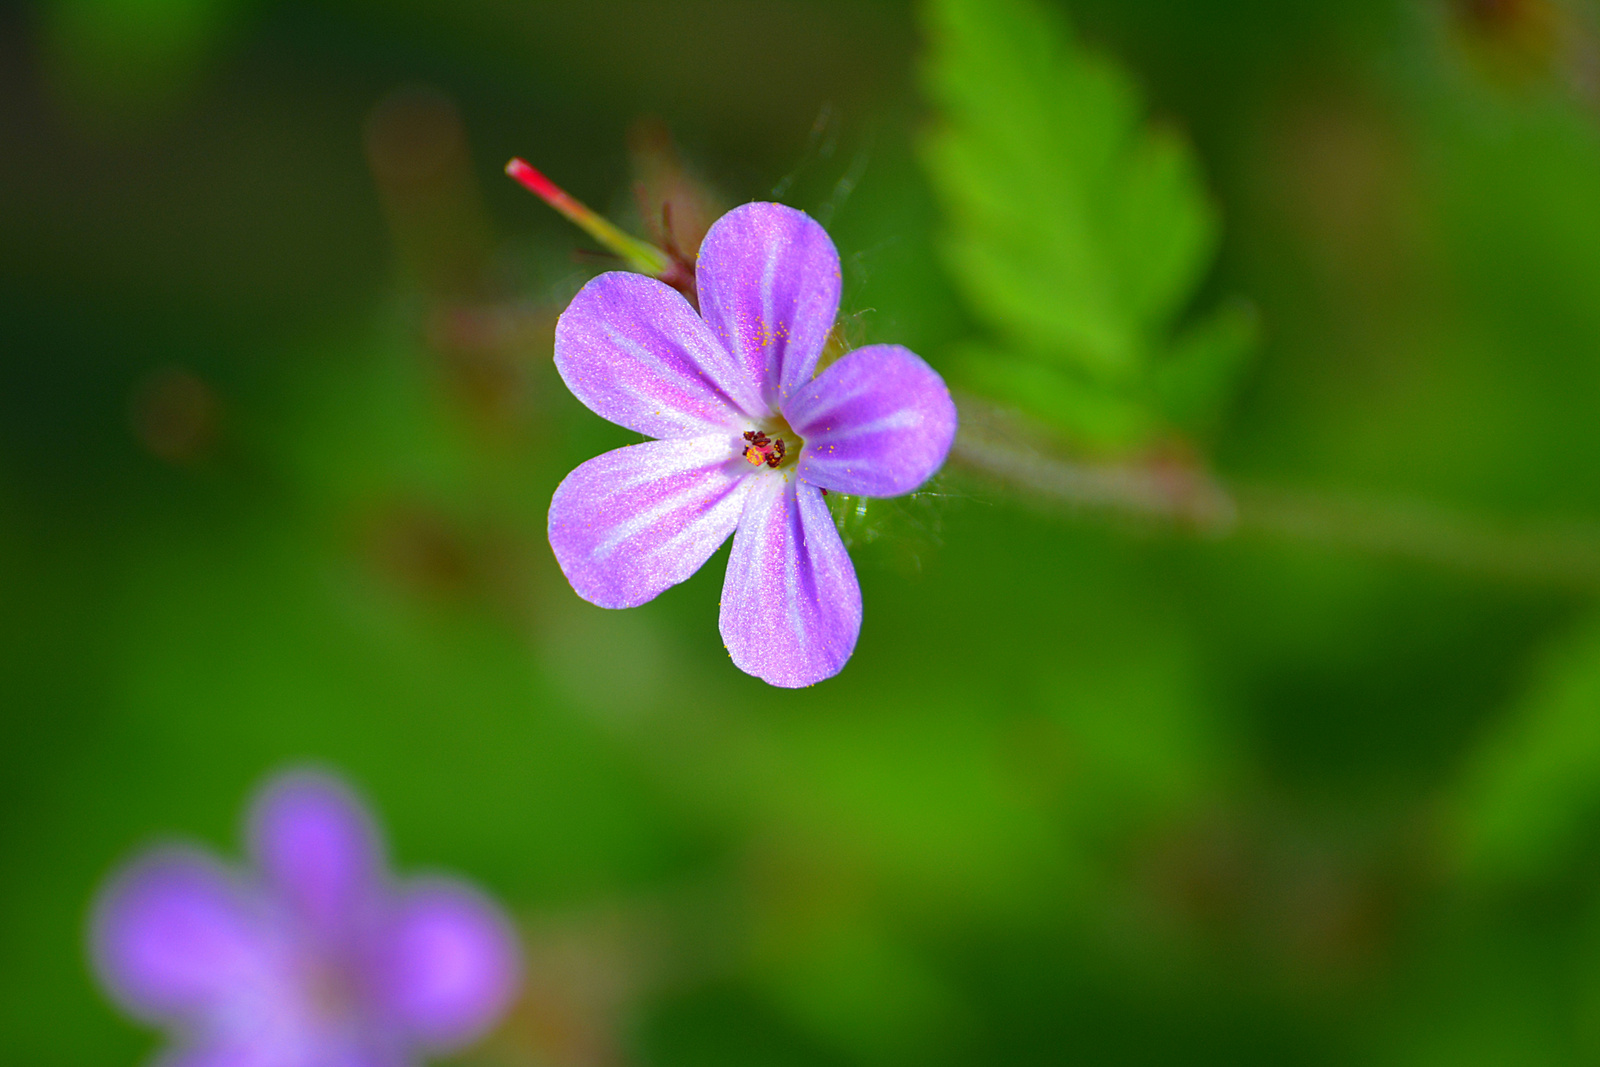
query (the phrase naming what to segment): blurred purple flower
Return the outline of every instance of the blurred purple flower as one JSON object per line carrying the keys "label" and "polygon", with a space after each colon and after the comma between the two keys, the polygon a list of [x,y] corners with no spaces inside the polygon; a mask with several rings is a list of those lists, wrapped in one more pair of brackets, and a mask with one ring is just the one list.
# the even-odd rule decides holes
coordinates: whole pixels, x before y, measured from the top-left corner
{"label": "blurred purple flower", "polygon": [[240,874],[195,848],[161,848],[135,860],[103,889],[93,916],[92,943],[98,974],[114,1000],[132,1016],[173,1030],[177,1044],[161,1062],[172,1067],[404,1067],[418,1062],[422,1052],[444,1052],[472,1042],[498,1019],[516,994],[520,967],[515,933],[499,908],[469,885],[440,877],[393,883],[387,873],[379,833],[360,801],[339,780],[319,773],[293,772],[270,781],[255,801],[248,838],[256,871]]}
{"label": "blurred purple flower", "polygon": [[736,535],[721,598],[720,633],[737,667],[779,687],[807,686],[838,673],[854,650],[863,612],[855,572],[823,499],[826,490],[868,497],[910,493],[943,463],[954,437],[958,416],[942,378],[903,346],[873,345],[848,353],[817,376],[815,367],[834,323],[840,296],[839,258],[823,227],[802,212],[775,203],[748,203],[713,224],[701,247],[695,276],[702,313],[664,283],[632,272],[605,273],[584,286],[561,317],[556,331],[555,362],[576,397],[603,418],[658,440],[614,450],[578,466],[557,488],[549,513],[549,542],[577,594],[604,608],[639,606],[692,575],[731,534]]}

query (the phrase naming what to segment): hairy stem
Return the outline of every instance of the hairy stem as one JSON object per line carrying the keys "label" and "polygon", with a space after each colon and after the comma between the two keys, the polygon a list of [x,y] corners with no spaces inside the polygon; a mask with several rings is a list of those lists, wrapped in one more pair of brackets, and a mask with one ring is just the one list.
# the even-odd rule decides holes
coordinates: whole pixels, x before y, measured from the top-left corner
{"label": "hairy stem", "polygon": [[1587,594],[1600,593],[1600,526],[1501,521],[1402,499],[1381,500],[1241,483],[1226,485],[1198,464],[1174,460],[1115,462],[1076,460],[1037,446],[1039,437],[1008,415],[972,398],[961,398],[962,429],[951,455],[951,467],[999,483],[1033,505],[1144,520],[1214,538],[1255,536],[1407,560],[1481,576]]}

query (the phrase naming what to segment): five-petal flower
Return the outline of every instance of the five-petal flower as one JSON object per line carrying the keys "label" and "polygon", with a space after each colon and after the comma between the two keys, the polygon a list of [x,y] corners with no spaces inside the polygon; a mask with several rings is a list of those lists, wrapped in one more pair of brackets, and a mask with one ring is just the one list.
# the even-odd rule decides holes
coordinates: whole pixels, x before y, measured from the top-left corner
{"label": "five-petal flower", "polygon": [[602,417],[656,440],[608,452],[577,467],[557,488],[549,513],[549,539],[561,568],[579,595],[607,609],[637,606],[690,577],[731,534],[735,536],[721,600],[720,632],[736,666],[776,686],[803,687],[838,673],[853,652],[863,613],[856,575],[824,500],[824,491],[888,497],[913,491],[942,465],[955,435],[957,414],[944,382],[923,360],[899,345],[871,345],[846,354],[819,374],[815,370],[839,309],[841,277],[837,252],[823,228],[803,212],[773,203],[750,203],[729,212],[708,231],[695,266],[699,313],[675,289],[644,275],[613,271],[589,281],[559,318],[554,357],[562,378],[579,400]]}
{"label": "five-petal flower", "polygon": [[114,1000],[133,1016],[175,1030],[178,1046],[162,1061],[174,1067],[411,1067],[423,1051],[447,1051],[471,1042],[499,1018],[516,992],[520,967],[516,938],[496,905],[461,881],[434,877],[393,886],[387,876],[377,831],[364,808],[340,782],[324,774],[297,771],[270,782],[256,802],[249,829],[255,873],[241,875],[196,848],[161,848],[136,860],[113,879],[97,901],[91,938],[97,971]]}

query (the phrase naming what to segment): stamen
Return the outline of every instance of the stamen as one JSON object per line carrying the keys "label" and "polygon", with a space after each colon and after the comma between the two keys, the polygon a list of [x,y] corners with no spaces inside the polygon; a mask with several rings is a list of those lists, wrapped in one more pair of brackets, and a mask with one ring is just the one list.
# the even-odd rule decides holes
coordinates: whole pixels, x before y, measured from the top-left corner
{"label": "stamen", "polygon": [[753,430],[744,432],[743,438],[750,443],[743,453],[745,459],[753,465],[758,467],[763,464],[775,469],[782,463],[787,451],[785,443],[781,438],[773,440],[765,433]]}

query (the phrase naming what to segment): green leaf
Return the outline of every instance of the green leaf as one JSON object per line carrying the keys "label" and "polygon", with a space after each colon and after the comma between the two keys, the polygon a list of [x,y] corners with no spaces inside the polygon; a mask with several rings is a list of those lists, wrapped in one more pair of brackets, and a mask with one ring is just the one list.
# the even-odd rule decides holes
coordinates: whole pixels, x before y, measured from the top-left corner
{"label": "green leaf", "polygon": [[[948,220],[941,249],[952,278],[980,319],[1019,360],[1065,371],[1106,404],[1114,394],[1142,394],[1152,413],[1196,407],[1201,393],[1210,401],[1238,361],[1236,348],[1223,359],[1223,336],[1240,337],[1237,317],[1217,323],[1174,351],[1167,383],[1158,387],[1152,376],[1160,355],[1168,351],[1174,322],[1189,303],[1215,252],[1219,228],[1192,151],[1173,131],[1147,122],[1136,90],[1121,69],[1085,49],[1063,24],[1033,0],[929,0],[925,13],[930,45],[924,81],[940,115],[923,142],[923,158]],[[1169,406],[1156,394],[1191,384],[1200,391]],[[1076,412],[1061,410],[1056,421],[1095,435]],[[1017,389],[1002,398],[1037,408],[1042,397]],[[1013,369],[1000,372],[1020,387],[1022,376]],[[1124,417],[1090,419],[1123,425]],[[1058,380],[1042,371],[1032,376],[1041,381]]]}
{"label": "green leaf", "polygon": [[1259,331],[1259,316],[1253,305],[1241,300],[1231,300],[1222,304],[1206,317],[1182,332],[1173,343],[1171,349],[1152,369],[1152,387],[1163,410],[1176,424],[1191,426],[1206,419],[1222,404],[1237,380],[1257,342]]}
{"label": "green leaf", "polygon": [[1099,444],[1114,449],[1131,448],[1150,436],[1155,427],[1149,407],[1137,398],[1085,379],[1082,375],[1042,359],[1025,357],[990,346],[971,344],[956,348],[950,361],[964,383],[981,393],[1011,401],[1028,415],[1075,431]]}
{"label": "green leaf", "polygon": [[154,117],[200,88],[204,68],[228,42],[236,27],[250,16],[251,4],[244,0],[55,0],[41,5],[41,31],[49,42],[47,53],[76,104],[93,106],[102,118],[127,120]]}
{"label": "green leaf", "polygon": [[1490,879],[1534,879],[1555,873],[1600,834],[1600,622],[1594,622],[1552,658],[1522,704],[1498,732],[1487,739],[1470,768],[1456,805],[1455,852],[1468,871]]}

